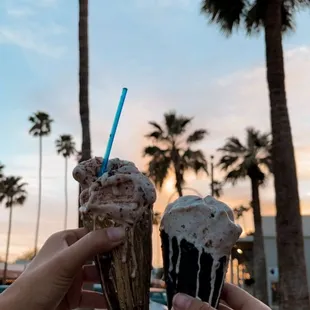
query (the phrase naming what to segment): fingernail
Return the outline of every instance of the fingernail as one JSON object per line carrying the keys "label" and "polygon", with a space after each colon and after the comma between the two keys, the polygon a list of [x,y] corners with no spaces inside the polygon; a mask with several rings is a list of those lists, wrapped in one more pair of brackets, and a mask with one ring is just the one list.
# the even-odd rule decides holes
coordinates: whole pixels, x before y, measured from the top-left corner
{"label": "fingernail", "polygon": [[111,228],[107,228],[107,234],[110,241],[114,242],[118,242],[124,239],[125,235],[125,231],[124,228],[120,227],[109,227]]}
{"label": "fingernail", "polygon": [[185,294],[178,293],[178,294],[174,296],[173,301],[173,307],[178,310],[184,310],[189,309],[190,306],[193,299],[193,298]]}

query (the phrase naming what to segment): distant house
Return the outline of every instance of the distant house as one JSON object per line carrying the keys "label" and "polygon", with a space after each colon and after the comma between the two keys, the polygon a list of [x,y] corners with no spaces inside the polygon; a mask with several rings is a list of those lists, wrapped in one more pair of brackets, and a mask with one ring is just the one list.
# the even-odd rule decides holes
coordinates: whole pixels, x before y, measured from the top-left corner
{"label": "distant house", "polygon": [[[278,280],[277,251],[276,240],[275,218],[274,216],[266,216],[262,218],[265,250],[267,269],[268,290],[269,294],[269,301],[271,305],[278,305],[278,300],[277,292]],[[247,286],[246,284],[251,284],[251,277],[250,279],[251,270],[253,236],[248,236],[239,240],[236,247],[233,252],[233,256],[236,260],[230,265],[234,267],[229,269],[227,278],[232,282],[251,290],[251,285]],[[302,220],[303,224],[304,242],[308,281],[310,284],[310,216],[303,216]],[[239,260],[239,264],[235,261]]]}
{"label": "distant house", "polygon": [[[11,282],[17,279],[20,274],[25,270],[26,266],[25,264],[8,264],[7,271],[7,278],[8,282]],[[4,263],[0,263],[0,278],[2,281],[4,269]]]}

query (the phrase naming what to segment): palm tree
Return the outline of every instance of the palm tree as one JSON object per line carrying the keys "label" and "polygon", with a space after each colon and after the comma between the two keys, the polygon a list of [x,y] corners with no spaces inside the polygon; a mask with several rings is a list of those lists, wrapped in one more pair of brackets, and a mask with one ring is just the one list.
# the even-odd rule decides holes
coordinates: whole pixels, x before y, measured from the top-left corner
{"label": "palm tree", "polygon": [[[90,131],[89,108],[89,73],[88,75],[89,67],[88,42],[88,0],[79,0],[79,63],[79,103],[80,117],[82,129],[82,141],[81,154],[80,161],[84,161],[91,158],[91,142]],[[79,215],[79,227],[84,226]]]}
{"label": "palm tree", "polygon": [[80,116],[82,128],[82,156],[81,161],[85,161],[91,158],[91,145],[90,132],[89,109],[89,72],[88,38],[88,0],[79,0],[79,94],[80,112]]}
{"label": "palm tree", "polygon": [[153,213],[153,225],[158,226],[160,224],[161,218],[161,213],[156,211]]}
{"label": "palm tree", "polygon": [[254,265],[255,286],[254,287],[256,297],[260,299],[264,303],[268,304],[267,280],[267,276],[265,256],[263,236],[262,225],[262,221],[260,209],[259,187],[265,180],[265,174],[262,169],[266,168],[271,171],[271,158],[270,153],[271,143],[270,134],[263,134],[253,128],[249,128],[246,130],[247,136],[245,146],[235,137],[230,137],[222,148],[218,149],[223,153],[223,155],[218,163],[222,170],[227,171],[226,180],[235,185],[237,181],[247,178],[249,178],[251,182],[252,196],[252,203],[254,218],[255,232],[253,245]]}
{"label": "palm tree", "polygon": [[270,112],[273,144],[272,155],[277,212],[276,217],[278,264],[280,275],[279,283],[280,291],[280,309],[309,309],[309,294],[306,268],[302,225],[294,149],[286,96],[282,34],[294,29],[294,15],[300,7],[310,6],[309,0],[234,0],[230,1],[208,0],[203,0],[202,12],[210,17],[210,21],[219,25],[221,30],[229,35],[242,24],[249,34],[256,33],[262,28],[264,32],[267,75],[267,81],[269,90]]}
{"label": "palm tree", "polygon": [[203,153],[201,150],[194,150],[191,148],[193,144],[202,141],[207,134],[207,131],[203,129],[196,130],[186,137],[185,135],[188,128],[192,121],[192,118],[181,116],[177,116],[175,111],[173,111],[168,113],[164,114],[164,123],[162,126],[155,122],[149,122],[153,129],[154,130],[145,136],[153,141],[153,145],[144,148],[143,157],[151,157],[151,158],[148,164],[148,170],[147,174],[154,182],[157,187],[161,189],[165,180],[168,176],[170,171],[174,173],[176,182],[175,186],[179,196],[183,195],[182,187],[185,183],[184,176],[185,172],[191,170],[197,174],[198,172],[202,171],[207,173],[207,162]]}
{"label": "palm tree", "polygon": [[214,197],[219,198],[223,193],[223,188],[222,183],[214,179],[214,156],[212,155],[211,154],[210,159],[211,173],[210,178],[211,176],[210,188],[211,192],[211,196],[216,196]]}
{"label": "palm tree", "polygon": [[[245,207],[244,205],[240,205],[240,206],[234,208],[233,211],[236,219],[238,220],[242,218],[243,220],[243,228],[245,232],[246,233],[247,233],[246,224],[245,218],[244,217],[244,213],[248,212],[250,209],[250,207]],[[252,203],[249,204],[252,205]]]}
{"label": "palm tree", "polygon": [[16,258],[15,262],[22,261],[20,260],[25,261],[30,261],[35,257],[35,253],[34,249],[29,249],[31,250],[28,250]]}
{"label": "palm tree", "polygon": [[7,243],[5,261],[3,277],[3,284],[6,284],[7,271],[10,243],[12,223],[12,217],[13,207],[16,205],[23,205],[27,197],[27,193],[25,189],[26,183],[21,183],[22,177],[17,177],[10,176],[5,178],[1,184],[0,189],[0,203],[5,202],[6,208],[9,208],[9,221],[8,228]]}
{"label": "palm tree", "polygon": [[[82,139],[81,154],[80,161],[84,161],[91,158],[91,140],[90,131],[89,108],[89,69],[88,36],[88,0],[79,0],[79,23],[78,27],[79,37],[79,108],[82,131]],[[80,216],[78,216],[78,223],[79,227],[83,227],[83,224]],[[78,197],[78,207],[80,207],[80,201]],[[79,186],[79,195],[81,190]],[[89,285],[89,289],[91,289],[91,285]]]}
{"label": "palm tree", "polygon": [[3,173],[3,168],[4,170],[5,166],[1,164],[1,161],[0,164],[0,179],[1,181],[4,176]]}
{"label": "palm tree", "polygon": [[35,254],[38,247],[38,240],[39,230],[41,211],[42,188],[42,137],[47,136],[51,133],[51,124],[53,121],[48,114],[44,112],[38,111],[28,118],[31,124],[31,127],[29,131],[30,134],[35,137],[39,137],[39,181],[38,200],[38,204],[37,219],[35,235],[35,245],[34,243]]}
{"label": "palm tree", "polygon": [[76,153],[75,144],[71,135],[60,135],[59,139],[56,140],[56,145],[57,153],[62,155],[65,159],[65,210],[64,229],[68,228],[67,227],[68,207],[68,193],[67,184],[68,180],[67,176],[68,168],[68,158]]}

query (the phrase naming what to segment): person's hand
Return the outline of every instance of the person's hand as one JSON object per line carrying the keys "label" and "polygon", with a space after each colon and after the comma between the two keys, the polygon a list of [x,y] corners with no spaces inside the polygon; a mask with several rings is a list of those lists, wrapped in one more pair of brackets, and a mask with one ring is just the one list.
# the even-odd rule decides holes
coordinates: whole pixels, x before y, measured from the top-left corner
{"label": "person's hand", "polygon": [[22,274],[0,297],[0,301],[1,309],[19,310],[25,309],[38,310],[71,310],[79,307],[92,308],[106,308],[106,301],[102,294],[92,291],[83,291],[82,288],[84,282],[93,283],[99,283],[99,279],[95,265],[84,265],[86,261],[93,258],[96,254],[110,251],[113,248],[121,244],[125,236],[125,231],[121,228],[109,228],[102,230],[98,230],[87,233],[86,229],[81,229],[62,231],[51,236],[46,242],[36,257]]}
{"label": "person's hand", "polygon": [[[221,302],[219,306],[218,310],[270,310],[270,308],[240,288],[230,284],[225,284],[223,290],[221,298]],[[173,310],[216,310],[208,305],[208,304],[187,295],[178,293],[180,294],[175,295],[173,301]]]}

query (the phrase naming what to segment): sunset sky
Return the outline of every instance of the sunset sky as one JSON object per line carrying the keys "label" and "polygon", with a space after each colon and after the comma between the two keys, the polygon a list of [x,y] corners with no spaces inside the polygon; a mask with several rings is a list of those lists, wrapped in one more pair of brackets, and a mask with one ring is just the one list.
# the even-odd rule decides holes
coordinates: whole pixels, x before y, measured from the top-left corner
{"label": "sunset sky", "polygon": [[[213,154],[218,158],[216,151],[229,135],[235,135],[244,141],[244,130],[248,125],[264,131],[270,130],[268,100],[264,62],[264,43],[261,35],[250,39],[241,31],[230,39],[226,38],[199,13],[200,0],[123,0],[113,1],[91,0],[89,4],[90,90],[91,127],[93,155],[103,155],[121,90],[125,85],[129,90],[111,156],[132,160],[143,170],[145,163],[141,156],[149,120],[161,121],[163,113],[173,109],[184,115],[194,117],[192,129],[205,127],[210,133],[204,142],[196,146],[205,151],[207,157]],[[33,247],[37,206],[38,172],[38,140],[28,135],[29,126],[28,116],[39,109],[49,113],[54,120],[51,136],[44,139],[42,217],[40,235],[40,244],[44,242],[49,235],[63,227],[64,207],[64,159],[56,154],[54,141],[61,134],[72,134],[80,149],[81,135],[78,105],[78,44],[77,40],[78,10],[77,1],[59,0],[1,0],[0,5],[0,104],[1,144],[0,161],[6,166],[5,175],[21,175],[28,184],[29,195],[25,206],[14,208],[11,259]],[[303,214],[310,214],[310,121],[310,87],[310,25],[309,12],[297,15],[296,22],[297,31],[285,37],[286,83],[298,170],[300,195]],[[233,207],[250,201],[249,181],[234,187],[226,186],[222,199]],[[270,178],[265,188],[261,188],[262,214],[274,214],[273,182]],[[70,217],[69,227],[77,226],[77,184],[71,177],[69,181]],[[2,206],[0,210],[0,257],[4,256],[7,231],[8,211]],[[187,185],[204,194],[209,194],[209,180],[207,176],[194,177],[189,175]],[[156,209],[162,212],[171,193],[171,186],[166,186],[158,198]],[[76,163],[73,157],[69,165],[70,172]],[[216,170],[216,177],[220,178],[223,174]],[[250,228],[250,213],[246,218]]]}

